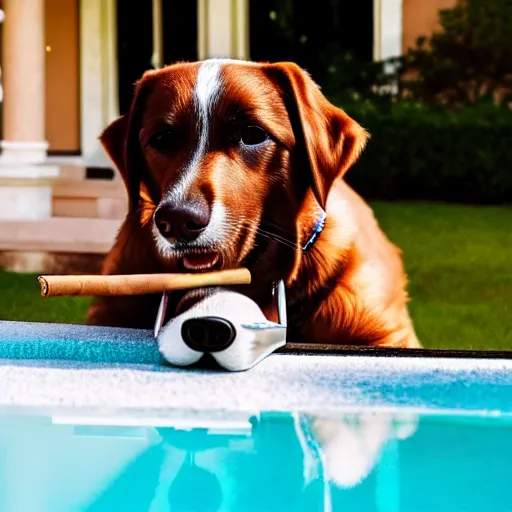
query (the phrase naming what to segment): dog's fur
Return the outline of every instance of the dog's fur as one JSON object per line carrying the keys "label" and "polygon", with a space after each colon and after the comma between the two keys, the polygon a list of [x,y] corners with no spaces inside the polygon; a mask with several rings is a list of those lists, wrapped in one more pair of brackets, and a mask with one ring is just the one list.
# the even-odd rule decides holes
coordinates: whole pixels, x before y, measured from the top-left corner
{"label": "dog's fur", "polygon": [[[266,313],[271,314],[271,283],[283,278],[287,286],[289,341],[396,347],[420,347],[407,310],[406,279],[399,249],[390,243],[378,225],[370,208],[343,180],[344,173],[353,165],[366,144],[367,132],[340,109],[330,103],[306,72],[293,63],[259,63],[225,60],[210,60],[198,63],[181,63],[145,73],[138,83],[130,111],[113,122],[99,138],[124,179],[129,197],[129,212],[104,265],[103,274],[171,272],[183,271],[184,256],[195,251],[216,250],[220,259],[210,270],[248,265],[253,277],[252,285],[236,288],[254,299]],[[173,244],[155,229],[154,213],[160,202],[169,200],[176,203],[193,200],[207,201],[211,214],[207,229],[190,244]],[[159,296],[98,298],[89,311],[88,322],[92,324],[150,328],[154,325]],[[246,145],[240,135],[248,125],[262,127],[269,137],[260,144]],[[302,248],[313,232],[323,210],[327,213],[324,229],[309,251]],[[261,247],[257,260],[247,263],[246,257]]]}

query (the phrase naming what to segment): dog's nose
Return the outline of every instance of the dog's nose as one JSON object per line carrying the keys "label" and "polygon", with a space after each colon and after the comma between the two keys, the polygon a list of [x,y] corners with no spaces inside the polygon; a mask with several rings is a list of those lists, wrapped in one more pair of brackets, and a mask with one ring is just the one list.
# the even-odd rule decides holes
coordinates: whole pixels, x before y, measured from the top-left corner
{"label": "dog's nose", "polygon": [[165,202],[159,206],[155,213],[155,224],[162,235],[167,238],[171,237],[189,242],[195,239],[207,228],[210,218],[210,212],[207,204],[193,203],[188,203],[177,205],[169,202]]}
{"label": "dog's nose", "polygon": [[189,348],[201,352],[206,352],[210,353],[222,351],[229,347],[234,342],[236,335],[236,330],[232,323],[228,320],[220,317],[208,316],[209,317],[191,318],[183,322],[181,330],[182,339]]}

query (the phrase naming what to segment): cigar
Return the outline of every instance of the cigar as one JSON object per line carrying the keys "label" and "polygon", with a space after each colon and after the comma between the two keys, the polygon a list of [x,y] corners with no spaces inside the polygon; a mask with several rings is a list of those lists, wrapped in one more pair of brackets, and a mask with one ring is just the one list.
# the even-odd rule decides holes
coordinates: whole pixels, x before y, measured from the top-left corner
{"label": "cigar", "polygon": [[39,276],[38,280],[40,284],[42,297],[57,296],[117,296],[159,294],[170,291],[205,287],[250,284],[251,280],[251,273],[245,268],[234,269],[194,274],[181,273],[171,274],[145,274],[123,275],[98,275],[66,276],[62,275],[44,276]]}

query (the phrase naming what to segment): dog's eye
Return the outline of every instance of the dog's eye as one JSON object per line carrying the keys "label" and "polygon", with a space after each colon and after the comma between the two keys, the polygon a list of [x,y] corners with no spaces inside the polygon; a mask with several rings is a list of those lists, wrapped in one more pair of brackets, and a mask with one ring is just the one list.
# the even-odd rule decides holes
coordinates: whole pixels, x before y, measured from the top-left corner
{"label": "dog's eye", "polygon": [[268,139],[268,135],[266,131],[262,128],[258,126],[252,125],[247,125],[242,127],[240,135],[241,141],[244,144],[248,146],[252,146],[260,144],[264,142]]}
{"label": "dog's eye", "polygon": [[177,142],[177,138],[175,133],[171,130],[165,130],[152,136],[146,145],[158,151],[169,151],[175,146]]}

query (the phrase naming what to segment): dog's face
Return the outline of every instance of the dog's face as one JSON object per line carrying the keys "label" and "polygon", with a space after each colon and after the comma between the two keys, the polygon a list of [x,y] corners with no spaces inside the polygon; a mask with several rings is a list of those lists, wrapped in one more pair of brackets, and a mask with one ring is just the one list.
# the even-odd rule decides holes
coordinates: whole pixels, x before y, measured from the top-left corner
{"label": "dog's face", "polygon": [[131,212],[143,211],[142,220],[151,231],[158,256],[170,269],[177,271],[200,271],[245,266],[269,270],[279,258],[294,262],[308,231],[314,228],[314,214],[325,207],[331,186],[353,163],[367,139],[364,130],[341,110],[330,104],[307,74],[292,63],[263,64],[238,61],[210,60],[198,63],[182,63],[146,73],[137,85],[131,111],[108,126],[100,139],[120,171],[128,188]]}

